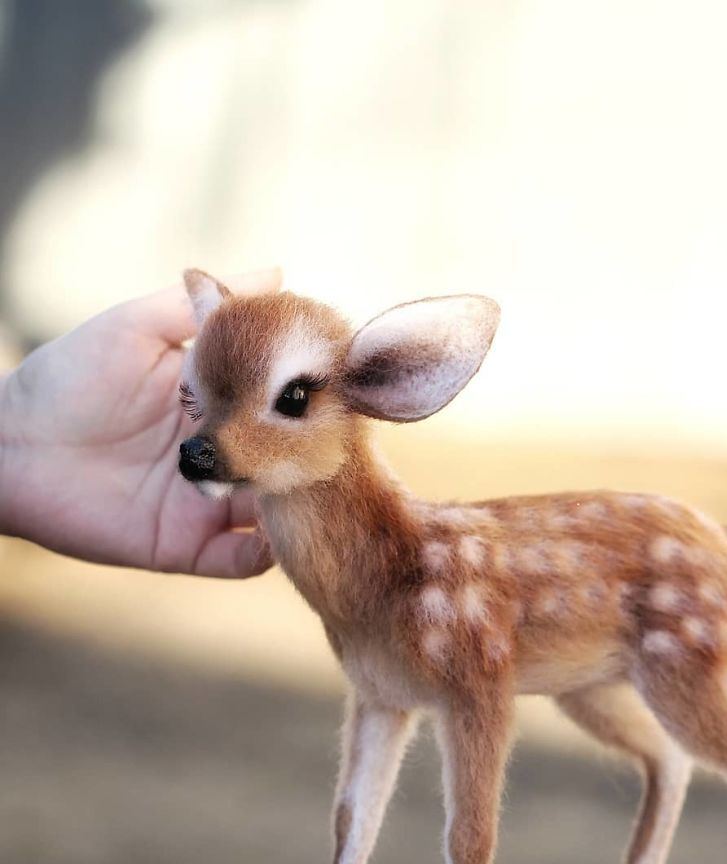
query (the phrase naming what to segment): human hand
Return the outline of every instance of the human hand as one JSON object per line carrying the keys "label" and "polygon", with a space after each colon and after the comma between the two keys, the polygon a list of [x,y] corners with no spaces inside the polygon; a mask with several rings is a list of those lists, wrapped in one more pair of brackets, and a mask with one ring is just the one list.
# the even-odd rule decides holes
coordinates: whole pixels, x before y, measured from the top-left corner
{"label": "human hand", "polygon": [[[180,344],[195,333],[189,300],[181,286],[116,306],[32,353],[0,383],[0,532],[20,536],[62,553],[97,562],[155,570],[223,577],[246,577],[262,572],[271,565],[270,551],[260,530],[249,531],[255,524],[253,497],[244,490],[226,502],[206,499],[177,472],[179,442],[191,434],[191,423],[180,408],[177,391],[184,350]],[[278,270],[251,273],[230,281],[230,288],[243,294],[278,290],[282,276]]]}

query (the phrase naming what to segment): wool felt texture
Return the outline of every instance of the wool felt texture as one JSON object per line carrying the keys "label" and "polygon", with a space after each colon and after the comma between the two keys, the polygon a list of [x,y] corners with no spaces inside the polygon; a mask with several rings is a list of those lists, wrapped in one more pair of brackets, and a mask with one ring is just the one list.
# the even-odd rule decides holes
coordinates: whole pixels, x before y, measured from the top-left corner
{"label": "wool felt texture", "polygon": [[[495,855],[499,804],[511,737],[514,698],[520,693],[550,694],[577,724],[634,761],[645,779],[642,802],[626,860],[630,864],[665,863],[695,759],[727,772],[727,535],[720,525],[693,508],[662,497],[602,491],[510,498],[470,503],[430,503],[413,497],[384,463],[371,440],[370,416],[403,423],[429,416],[452,400],[478,369],[492,343],[500,314],[495,301],[472,295],[428,299],[390,309],[355,333],[335,310],[289,293],[240,299],[202,271],[186,271],[185,280],[201,330],[185,369],[184,395],[199,416],[199,434],[216,455],[200,488],[223,496],[248,483],[259,496],[260,518],[279,564],[322,621],[327,637],[351,684],[334,818],[335,864],[365,864],[373,847],[406,745],[422,713],[433,715],[442,756],[446,812],[445,857],[450,864],[488,864]],[[299,416],[286,415],[292,395],[301,400]]]}

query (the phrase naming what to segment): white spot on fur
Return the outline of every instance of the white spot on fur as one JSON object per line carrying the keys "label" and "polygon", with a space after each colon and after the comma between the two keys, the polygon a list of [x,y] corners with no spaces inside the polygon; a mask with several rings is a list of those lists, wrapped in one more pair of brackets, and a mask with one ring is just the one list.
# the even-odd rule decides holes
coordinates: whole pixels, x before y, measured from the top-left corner
{"label": "white spot on fur", "polygon": [[590,581],[581,586],[579,593],[582,600],[589,605],[596,605],[600,604],[607,598],[608,592],[607,586],[602,581]]}
{"label": "white spot on fur", "polygon": [[588,556],[588,547],[584,544],[577,541],[564,541],[557,544],[555,548],[559,567],[572,572],[580,568],[584,567]]}
{"label": "white spot on fur", "polygon": [[264,486],[266,492],[276,494],[283,494],[304,483],[306,479],[306,474],[296,463],[291,460],[280,460],[267,468],[263,478]]}
{"label": "white spot on fur", "polygon": [[489,656],[492,660],[498,663],[503,661],[510,653],[510,644],[502,637],[496,637],[487,641],[486,649]]}
{"label": "white spot on fur", "polygon": [[709,581],[705,581],[700,583],[698,587],[698,594],[703,601],[709,605],[720,608],[724,606],[725,595],[723,590],[713,582]]}
{"label": "white spot on fur", "polygon": [[453,604],[445,592],[438,586],[431,585],[426,587],[421,593],[420,598],[424,619],[432,623],[441,624],[449,622],[455,619],[456,613]]}
{"label": "white spot on fur", "polygon": [[508,574],[513,565],[513,553],[509,546],[499,543],[493,547],[492,555],[495,568],[499,574],[504,575]]}
{"label": "white spot on fur", "polygon": [[479,537],[475,535],[466,535],[461,538],[459,545],[459,551],[462,558],[473,567],[479,568],[484,564],[486,547],[483,540]]}
{"label": "white spot on fur", "polygon": [[561,610],[562,602],[556,591],[552,590],[547,590],[540,595],[536,602],[536,610],[541,614],[550,616],[558,614]]}
{"label": "white spot on fur", "polygon": [[437,628],[430,628],[424,634],[422,640],[422,646],[425,653],[434,661],[441,662],[447,657],[450,641],[450,637],[447,632]]}
{"label": "white spot on fur", "polygon": [[547,573],[551,569],[543,546],[538,544],[521,547],[518,551],[518,563],[520,567],[525,573],[534,575]]}
{"label": "white spot on fur", "polygon": [[660,583],[653,587],[649,593],[649,602],[654,609],[660,612],[672,612],[678,609],[681,597],[679,591],[671,584],[665,582]]}
{"label": "white spot on fur", "polygon": [[562,531],[570,529],[575,525],[577,521],[571,514],[564,512],[552,512],[547,517],[546,522],[549,529],[556,531]]}
{"label": "white spot on fur", "polygon": [[497,519],[487,507],[444,506],[438,508],[436,514],[437,520],[453,528],[461,530],[471,530],[480,527],[491,526],[497,523]]}
{"label": "white spot on fur", "polygon": [[216,500],[221,500],[230,497],[235,489],[233,483],[225,483],[213,481],[201,481],[197,483],[197,487],[204,496]]}
{"label": "white spot on fur", "polygon": [[643,650],[649,653],[668,655],[676,653],[680,650],[680,644],[674,635],[668,631],[660,630],[654,630],[646,632],[642,644]]}
{"label": "white spot on fur", "polygon": [[316,377],[325,376],[330,369],[332,346],[328,341],[319,337],[302,320],[296,320],[287,334],[283,339],[270,369],[267,388],[268,404],[263,412],[264,419],[289,424],[296,421],[282,415],[274,410],[274,404],[286,385],[301,376]]}
{"label": "white spot on fur", "polygon": [[648,496],[639,494],[628,494],[620,497],[620,502],[626,507],[634,511],[643,511],[648,505],[650,500]]}
{"label": "white spot on fur", "polygon": [[685,544],[673,537],[668,535],[661,535],[654,540],[650,547],[650,554],[653,560],[661,564],[669,564],[678,558],[683,552]]}
{"label": "white spot on fur", "polygon": [[699,618],[692,616],[686,618],[682,623],[682,629],[687,634],[696,642],[702,644],[706,644],[711,641],[710,630],[706,622]]}
{"label": "white spot on fur", "polygon": [[449,562],[449,549],[446,544],[438,541],[431,541],[424,544],[422,548],[422,557],[425,568],[432,573],[439,573],[443,571]]}
{"label": "white spot on fur", "polygon": [[618,592],[619,598],[622,603],[630,599],[633,593],[633,586],[629,583],[621,582],[618,587]]}
{"label": "white spot on fur", "polygon": [[603,502],[594,500],[584,503],[578,507],[578,513],[581,518],[591,520],[598,520],[606,518],[608,514],[607,509]]}
{"label": "white spot on fur", "polygon": [[464,618],[473,625],[487,620],[488,616],[483,587],[475,583],[468,583],[462,588],[460,596],[460,604]]}

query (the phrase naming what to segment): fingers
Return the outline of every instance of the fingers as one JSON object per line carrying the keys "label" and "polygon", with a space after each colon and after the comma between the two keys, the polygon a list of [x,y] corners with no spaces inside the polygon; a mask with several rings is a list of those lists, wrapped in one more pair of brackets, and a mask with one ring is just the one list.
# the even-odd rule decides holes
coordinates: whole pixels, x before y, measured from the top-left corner
{"label": "fingers", "polygon": [[243,533],[232,531],[224,532],[213,537],[206,543],[197,559],[194,575],[221,578],[245,579],[265,572],[274,562],[269,545],[260,528],[253,531]]}
{"label": "fingers", "polygon": [[[149,336],[160,339],[171,345],[178,345],[195,335],[196,329],[192,314],[191,304],[183,287],[180,283],[174,287],[158,291],[146,297],[135,300],[126,305],[132,325],[141,330]],[[235,294],[250,295],[278,292],[282,283],[282,271],[279,267],[235,275],[222,280]]]}

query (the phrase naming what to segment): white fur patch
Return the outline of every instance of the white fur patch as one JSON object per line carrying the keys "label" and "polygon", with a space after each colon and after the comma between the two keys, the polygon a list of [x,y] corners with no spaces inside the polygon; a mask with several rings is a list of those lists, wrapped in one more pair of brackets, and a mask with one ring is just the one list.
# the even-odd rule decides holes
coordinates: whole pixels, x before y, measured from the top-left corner
{"label": "white fur patch", "polygon": [[703,581],[698,586],[698,593],[701,599],[710,606],[720,608],[725,605],[725,594],[722,588],[711,581]]}
{"label": "white fur patch", "polygon": [[483,622],[488,619],[488,613],[484,595],[485,593],[483,587],[475,583],[468,583],[461,589],[460,596],[460,605],[464,619],[472,624],[478,624]]}
{"label": "white fur patch", "polygon": [[443,624],[454,620],[456,616],[454,607],[450,599],[444,591],[438,586],[431,585],[423,589],[420,596],[422,610],[425,620],[435,624]]}
{"label": "white fur patch", "polygon": [[287,384],[301,377],[315,378],[329,374],[332,357],[332,346],[329,341],[321,338],[304,322],[298,319],[283,339],[270,368],[267,388],[269,404],[263,414],[265,418],[288,424],[293,421],[274,410],[274,404]]}
{"label": "white fur patch", "polygon": [[589,547],[582,542],[566,540],[558,543],[555,547],[555,551],[559,568],[572,572],[584,567],[587,563]]}
{"label": "white fur patch", "polygon": [[492,554],[493,561],[496,571],[501,575],[508,575],[514,564],[513,557],[513,553],[510,547],[502,543],[498,543],[493,547]]}
{"label": "white fur patch", "polygon": [[440,663],[446,659],[450,642],[450,637],[447,632],[437,628],[430,628],[424,634],[422,638],[422,646],[425,653],[433,660]]}
{"label": "white fur patch", "polygon": [[678,653],[680,649],[680,644],[676,637],[670,632],[661,630],[653,630],[647,632],[644,636],[642,644],[643,650],[649,653],[668,655]]}
{"label": "white fur patch", "polygon": [[650,496],[642,494],[626,494],[619,497],[619,501],[623,506],[636,513],[644,512],[649,506],[652,500]]}
{"label": "white fur patch", "polygon": [[354,373],[379,356],[391,357],[377,382],[350,385],[351,393],[363,410],[376,416],[397,420],[415,420],[431,415],[448,403],[476,372],[490,345],[499,321],[499,309],[494,301],[483,297],[463,295],[435,298],[397,306],[380,315],[367,324],[354,336],[347,360],[348,369]]}
{"label": "white fur patch", "polygon": [[684,544],[674,537],[667,535],[661,535],[654,540],[650,547],[650,554],[653,560],[661,564],[669,564],[676,560],[679,556],[683,554]]}
{"label": "white fur patch", "polygon": [[687,634],[696,642],[703,644],[707,644],[711,642],[710,629],[705,621],[694,616],[691,616],[684,619],[682,626],[683,631]]}
{"label": "white fur patch", "polygon": [[480,568],[484,564],[486,551],[486,547],[484,541],[479,537],[475,535],[465,535],[460,539],[459,546],[459,553],[464,560],[474,568]]}
{"label": "white fur patch", "polygon": [[234,484],[214,481],[199,481],[196,485],[199,491],[206,497],[216,500],[221,500],[229,497],[233,494],[234,488]]}
{"label": "white fur patch", "polygon": [[506,641],[504,637],[495,637],[487,641],[486,648],[487,652],[490,658],[497,663],[501,662],[510,654],[511,648],[510,644]]}
{"label": "white fur patch", "polygon": [[538,598],[536,602],[536,610],[541,614],[551,616],[559,614],[562,611],[563,603],[562,599],[555,590],[546,590]]}
{"label": "white fur patch", "polygon": [[679,607],[681,599],[681,594],[673,585],[665,583],[660,583],[653,587],[649,593],[649,601],[651,606],[657,611],[668,613],[676,611]]}
{"label": "white fur patch", "polygon": [[444,543],[437,541],[431,541],[424,544],[422,548],[422,558],[425,569],[432,573],[438,574],[442,572],[449,563],[450,553],[449,547]]}
{"label": "white fur patch", "polygon": [[603,502],[593,500],[579,506],[577,512],[580,517],[587,520],[600,520],[605,519],[608,515],[608,510]]}
{"label": "white fur patch", "polygon": [[517,554],[518,564],[521,570],[530,575],[545,574],[549,572],[551,568],[549,560],[545,548],[542,544],[534,544],[520,547]]}
{"label": "white fur patch", "polygon": [[623,604],[630,599],[633,594],[633,587],[630,583],[622,582],[618,585],[618,593],[619,599]]}
{"label": "white fur patch", "polygon": [[280,460],[269,466],[265,471],[263,478],[265,492],[275,494],[284,494],[297,486],[305,482],[306,478],[306,474],[296,463],[291,460]]}
{"label": "white fur patch", "polygon": [[555,511],[548,514],[546,518],[547,527],[555,531],[564,531],[573,527],[577,521],[572,515],[566,512],[561,512]]}
{"label": "white fur patch", "polygon": [[580,598],[586,603],[590,605],[599,605],[607,598],[608,594],[607,586],[601,581],[594,580],[583,585],[580,589]]}
{"label": "white fur patch", "polygon": [[482,526],[494,526],[498,520],[487,507],[445,506],[436,510],[437,521],[441,522],[452,528],[463,530],[472,530]]}

